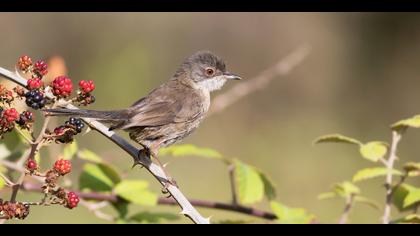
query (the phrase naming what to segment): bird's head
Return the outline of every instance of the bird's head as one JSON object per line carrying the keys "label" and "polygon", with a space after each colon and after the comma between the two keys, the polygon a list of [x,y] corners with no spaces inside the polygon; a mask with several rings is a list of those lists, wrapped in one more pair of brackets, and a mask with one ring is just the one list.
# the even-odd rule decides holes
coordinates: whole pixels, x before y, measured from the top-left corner
{"label": "bird's head", "polygon": [[187,58],[181,66],[176,75],[183,73],[187,74],[189,79],[191,79],[198,88],[203,89],[210,92],[221,89],[225,83],[229,80],[241,80],[241,77],[227,71],[226,66],[223,60],[219,57],[208,51],[200,51]]}

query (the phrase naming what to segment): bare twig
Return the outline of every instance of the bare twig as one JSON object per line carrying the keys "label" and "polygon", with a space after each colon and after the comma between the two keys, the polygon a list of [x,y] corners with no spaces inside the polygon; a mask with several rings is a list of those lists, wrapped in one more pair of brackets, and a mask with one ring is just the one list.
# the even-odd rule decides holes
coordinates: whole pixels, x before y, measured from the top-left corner
{"label": "bare twig", "polygon": [[[264,211],[254,208],[237,205],[226,203],[202,200],[196,199],[190,199],[191,204],[197,207],[200,207],[213,209],[224,210],[248,215],[268,220],[274,220],[278,218],[272,213]],[[120,200],[117,195],[113,194],[106,194],[91,192],[80,192],[74,191],[79,197],[85,200],[107,201],[113,203],[117,202]],[[34,183],[25,182],[23,186],[24,191],[28,191],[41,192],[42,190],[40,185],[32,184]],[[158,204],[163,205],[175,205],[179,204],[173,199],[164,197],[158,198]]]}
{"label": "bare twig", "polygon": [[[195,223],[202,224],[209,224],[210,222],[209,218],[204,218],[193,206],[179,189],[178,187],[172,185],[168,185],[169,180],[164,171],[161,167],[152,162],[150,158],[144,155],[140,155],[139,150],[124,139],[108,129],[108,127],[97,121],[85,118],[83,120],[93,129],[97,131],[112,141],[129,154],[133,159],[135,164],[139,164],[143,166],[159,181],[162,186],[166,187],[168,191],[182,209],[181,215],[182,213],[189,218]],[[22,86],[26,86],[26,80],[18,74],[0,67],[0,75],[4,76],[5,78],[14,82]],[[78,108],[70,104],[60,101],[56,104],[61,107],[65,107],[69,109],[78,109]]]}
{"label": "bare twig", "polygon": [[3,179],[5,182],[7,186],[13,186],[14,184],[12,181],[0,172],[0,177],[3,178]]}
{"label": "bare twig", "polygon": [[245,96],[256,91],[266,88],[272,80],[278,76],[283,76],[287,75],[307,57],[311,51],[311,47],[308,45],[302,45],[280,61],[272,67],[269,68],[254,78],[243,81],[239,83],[229,90],[214,98],[212,102],[212,106],[209,112],[208,116],[222,111]]}
{"label": "bare twig", "polygon": [[393,189],[392,185],[393,179],[393,175],[392,171],[394,166],[394,164],[397,158],[397,154],[396,156],[398,144],[399,143],[401,139],[401,135],[400,133],[396,131],[392,131],[392,135],[391,148],[389,152],[389,157],[387,161],[387,165],[388,172],[386,176],[385,189],[386,187],[386,193],[385,208],[383,218],[383,223],[385,224],[389,224],[391,216],[391,209],[392,201]]}
{"label": "bare twig", "polygon": [[346,204],[343,213],[340,218],[339,223],[340,224],[346,224],[348,220],[349,215],[354,204],[354,200],[355,196],[356,195],[352,194],[346,198]]}

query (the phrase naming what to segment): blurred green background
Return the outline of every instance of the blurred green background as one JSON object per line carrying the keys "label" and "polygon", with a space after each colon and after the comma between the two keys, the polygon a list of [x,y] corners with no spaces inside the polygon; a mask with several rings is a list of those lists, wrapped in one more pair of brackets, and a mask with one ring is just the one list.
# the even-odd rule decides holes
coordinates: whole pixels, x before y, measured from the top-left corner
{"label": "blurred green background", "polygon": [[[365,141],[377,140],[390,141],[389,125],[396,121],[419,113],[420,88],[420,14],[384,13],[0,13],[0,66],[12,69],[18,57],[26,54],[38,59],[58,55],[65,59],[70,77],[76,80],[95,80],[97,85],[95,109],[113,109],[127,106],[170,77],[185,57],[200,49],[209,49],[227,60],[228,69],[241,75],[246,79],[253,77],[274,64],[302,44],[309,44],[312,48],[311,54],[289,76],[276,78],[266,89],[248,96],[226,110],[207,119],[198,130],[184,142],[218,150],[228,157],[236,157],[261,169],[271,176],[278,188],[278,201],[293,207],[303,207],[315,214],[320,222],[337,222],[343,207],[342,200],[318,201],[317,195],[328,190],[332,183],[350,179],[356,170],[374,165],[362,158],[354,147],[343,145],[327,145],[313,146],[312,141],[320,135],[339,132]],[[170,161],[169,170],[188,197],[209,200],[230,201],[228,177],[225,166],[218,161],[192,158],[164,158],[165,163]],[[93,132],[78,139],[81,147],[88,147],[125,170],[128,177],[151,180],[152,189],[160,193],[160,186],[143,170],[130,170],[131,160],[120,150]],[[82,207],[69,211],[59,207],[35,207],[25,223],[108,223],[97,218]],[[419,149],[420,131],[410,130],[404,137],[398,154],[401,159],[419,161]],[[352,223],[378,223],[383,213],[361,205],[355,208],[350,217]],[[361,183],[363,194],[384,203],[383,178]],[[198,209],[205,215],[217,220],[228,219],[250,219],[242,215],[206,209]],[[151,211],[180,212],[177,207],[139,208]],[[268,210],[268,204],[264,202],[256,206]]]}

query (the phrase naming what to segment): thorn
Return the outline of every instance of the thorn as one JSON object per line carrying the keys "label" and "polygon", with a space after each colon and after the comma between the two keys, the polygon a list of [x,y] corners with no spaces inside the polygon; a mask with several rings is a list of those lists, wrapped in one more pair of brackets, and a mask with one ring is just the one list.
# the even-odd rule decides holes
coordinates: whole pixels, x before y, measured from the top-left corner
{"label": "thorn", "polygon": [[171,163],[167,162],[169,163],[166,163],[162,165],[163,167],[164,168],[165,168]]}
{"label": "thorn", "polygon": [[189,213],[187,211],[183,210],[178,214],[185,215],[189,215]]}

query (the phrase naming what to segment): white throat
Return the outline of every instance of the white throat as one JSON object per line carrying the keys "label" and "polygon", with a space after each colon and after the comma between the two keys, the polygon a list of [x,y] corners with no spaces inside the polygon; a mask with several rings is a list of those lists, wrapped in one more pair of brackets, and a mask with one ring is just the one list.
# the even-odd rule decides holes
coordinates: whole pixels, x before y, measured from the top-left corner
{"label": "white throat", "polygon": [[210,92],[218,90],[220,90],[226,82],[227,80],[222,74],[221,76],[217,76],[211,79],[204,80],[197,83],[196,84],[199,89],[204,90]]}

